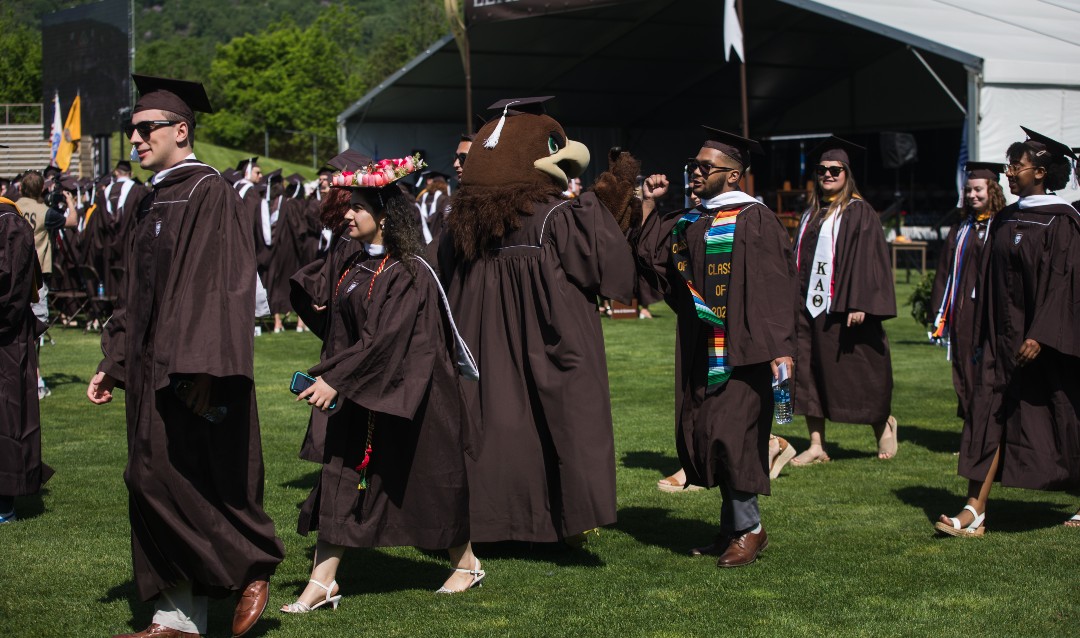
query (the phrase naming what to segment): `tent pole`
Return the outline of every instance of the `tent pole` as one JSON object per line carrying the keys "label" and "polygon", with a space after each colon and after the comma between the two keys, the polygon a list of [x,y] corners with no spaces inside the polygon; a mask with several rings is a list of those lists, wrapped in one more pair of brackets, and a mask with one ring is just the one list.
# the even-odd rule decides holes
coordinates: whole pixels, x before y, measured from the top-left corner
{"label": "tent pole", "polygon": [[[747,138],[750,136],[749,129],[747,83],[746,64],[745,59],[740,59],[740,76],[741,98],[742,126],[742,135]],[[743,0],[737,0],[737,7],[740,25],[740,30],[743,35],[743,52],[746,50],[745,24]]]}
{"label": "tent pole", "polygon": [[457,0],[444,0],[444,10],[452,33],[458,46],[462,61],[464,74],[466,107],[465,121],[466,125],[466,132],[469,136],[474,134],[472,95],[470,46],[467,29]]}

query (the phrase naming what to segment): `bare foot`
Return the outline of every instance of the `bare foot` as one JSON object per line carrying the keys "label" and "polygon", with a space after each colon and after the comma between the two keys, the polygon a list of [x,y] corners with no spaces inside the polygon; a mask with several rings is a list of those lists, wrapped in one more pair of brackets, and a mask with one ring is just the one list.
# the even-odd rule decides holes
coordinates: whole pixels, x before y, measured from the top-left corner
{"label": "bare foot", "polygon": [[796,466],[803,466],[822,463],[827,463],[831,460],[824,450],[822,446],[811,445],[808,449],[801,453],[791,460],[790,464]]}
{"label": "bare foot", "polygon": [[897,424],[896,420],[893,416],[889,416],[887,422],[879,427],[875,427],[875,433],[877,438],[878,448],[878,458],[882,460],[892,459],[898,451]]}

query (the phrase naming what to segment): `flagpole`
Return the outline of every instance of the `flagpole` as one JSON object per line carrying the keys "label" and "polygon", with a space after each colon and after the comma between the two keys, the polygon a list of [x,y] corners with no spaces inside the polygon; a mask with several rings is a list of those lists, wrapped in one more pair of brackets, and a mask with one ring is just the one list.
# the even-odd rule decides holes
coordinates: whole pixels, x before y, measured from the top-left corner
{"label": "flagpole", "polygon": [[[750,138],[749,124],[748,103],[747,80],[745,54],[740,57],[740,75],[741,97],[742,125],[742,133],[744,137]],[[743,48],[744,54],[746,49],[745,26],[743,0],[737,0],[737,9],[741,31],[743,38]]]}

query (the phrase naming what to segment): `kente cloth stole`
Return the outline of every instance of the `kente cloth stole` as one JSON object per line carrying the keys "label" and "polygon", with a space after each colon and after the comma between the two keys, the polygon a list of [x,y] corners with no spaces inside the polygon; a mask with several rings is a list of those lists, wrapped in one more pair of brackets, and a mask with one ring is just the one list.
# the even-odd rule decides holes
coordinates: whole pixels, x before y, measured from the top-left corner
{"label": "kente cloth stole", "polygon": [[725,323],[731,272],[733,243],[737,217],[746,207],[717,211],[705,233],[706,255],[706,273],[701,287],[705,294],[701,293],[692,278],[686,234],[687,228],[701,218],[703,214],[714,215],[710,210],[694,209],[683,216],[673,227],[673,261],[686,283],[694,302],[696,314],[710,329],[709,344],[707,392],[719,389],[731,377],[732,367],[727,365]]}
{"label": "kente cloth stole", "polygon": [[932,335],[936,338],[948,336],[964,260],[970,241],[970,235],[974,225],[973,221],[969,219],[960,229],[957,236],[956,245],[952,266],[946,285],[942,301],[935,322],[936,327]]}

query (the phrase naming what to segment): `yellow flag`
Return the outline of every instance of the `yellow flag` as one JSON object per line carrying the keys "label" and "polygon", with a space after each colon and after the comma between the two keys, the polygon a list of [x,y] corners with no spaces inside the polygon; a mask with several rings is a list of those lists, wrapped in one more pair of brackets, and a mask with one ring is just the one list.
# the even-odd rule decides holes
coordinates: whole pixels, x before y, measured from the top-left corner
{"label": "yellow flag", "polygon": [[77,94],[66,118],[56,158],[56,164],[63,172],[68,170],[73,155],[78,147],[78,143],[81,138],[81,97]]}

